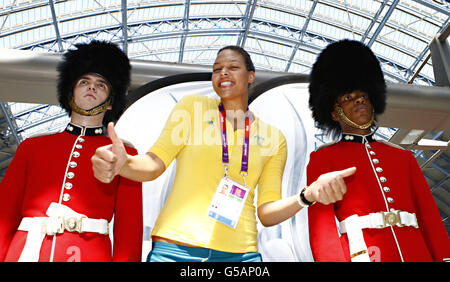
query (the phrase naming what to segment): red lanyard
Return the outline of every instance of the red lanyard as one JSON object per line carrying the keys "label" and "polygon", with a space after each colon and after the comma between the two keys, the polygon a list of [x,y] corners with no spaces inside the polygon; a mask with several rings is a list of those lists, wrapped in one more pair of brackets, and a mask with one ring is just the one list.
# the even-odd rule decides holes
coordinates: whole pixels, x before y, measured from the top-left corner
{"label": "red lanyard", "polygon": [[[242,154],[241,172],[247,174],[248,170],[249,148],[250,121],[250,112],[251,111],[247,110],[245,118],[245,126],[244,128],[245,132],[243,145]],[[226,113],[222,103],[219,104],[220,118],[221,131],[222,141],[222,162],[228,165],[229,163],[228,145],[227,141],[226,126]]]}

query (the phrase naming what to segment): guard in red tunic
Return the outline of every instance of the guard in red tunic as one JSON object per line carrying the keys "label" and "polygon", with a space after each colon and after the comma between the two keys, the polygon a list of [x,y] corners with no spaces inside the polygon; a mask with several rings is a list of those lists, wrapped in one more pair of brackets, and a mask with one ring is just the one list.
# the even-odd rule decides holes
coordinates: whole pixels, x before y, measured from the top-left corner
{"label": "guard in red tunic", "polygon": [[345,178],[346,192],[341,200],[327,205],[318,203],[308,208],[309,231],[310,244],[315,261],[441,261],[450,256],[450,241],[432,195],[424,177],[413,155],[408,151],[386,141],[378,141],[373,138],[376,116],[384,111],[386,91],[385,81],[378,61],[369,48],[357,41],[344,40],[328,45],[319,56],[312,69],[309,88],[310,94],[309,103],[317,126],[336,137],[340,136],[340,140],[323,146],[311,153],[307,171],[308,183],[313,181],[321,174],[354,166],[357,172]]}
{"label": "guard in red tunic", "polygon": [[[68,51],[58,69],[58,98],[61,106],[71,114],[71,121],[63,132],[45,136],[27,138],[21,143],[0,185],[0,261],[140,261],[142,244],[142,184],[120,177],[108,184],[100,182],[93,175],[90,159],[98,147],[110,144],[103,125],[118,118],[124,109],[126,92],[130,81],[130,65],[127,56],[114,44],[93,40],[90,44],[77,44],[75,50]],[[128,154],[138,154],[134,148],[126,146]],[[113,233],[113,245],[110,239],[110,229]]]}

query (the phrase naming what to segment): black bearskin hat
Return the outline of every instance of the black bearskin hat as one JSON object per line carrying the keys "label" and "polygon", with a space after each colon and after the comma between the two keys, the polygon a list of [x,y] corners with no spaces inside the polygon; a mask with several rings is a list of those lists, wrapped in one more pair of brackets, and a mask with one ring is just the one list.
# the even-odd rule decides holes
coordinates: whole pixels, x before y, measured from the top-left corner
{"label": "black bearskin hat", "polygon": [[311,70],[309,89],[309,106],[317,126],[321,129],[336,136],[342,132],[339,123],[333,120],[331,114],[333,112],[338,96],[357,90],[367,92],[374,109],[375,116],[384,112],[386,103],[386,86],[382,70],[379,62],[373,53],[370,48],[358,41],[348,40],[341,40],[327,46],[319,55]]}
{"label": "black bearskin hat", "polygon": [[70,114],[72,110],[69,103],[73,96],[73,91],[75,84],[82,75],[92,73],[99,75],[106,79],[111,86],[111,90],[110,94],[112,109],[107,111],[103,119],[104,126],[111,121],[115,121],[119,118],[123,111],[126,103],[126,93],[130,83],[130,74],[131,66],[127,55],[115,44],[102,41],[93,40],[88,44],[83,43],[74,45],[77,49],[68,51],[64,54],[63,61],[59,64],[57,69],[59,73],[57,85],[57,94],[60,105]]}

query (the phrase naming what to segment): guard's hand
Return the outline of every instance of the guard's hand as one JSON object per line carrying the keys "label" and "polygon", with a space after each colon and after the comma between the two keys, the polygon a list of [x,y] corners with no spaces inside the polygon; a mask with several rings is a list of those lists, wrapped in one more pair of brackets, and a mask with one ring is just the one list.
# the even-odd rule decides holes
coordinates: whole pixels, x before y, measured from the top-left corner
{"label": "guard's hand", "polygon": [[356,172],[356,167],[352,167],[344,170],[339,171],[335,171],[320,175],[317,180],[308,187],[305,192],[305,196],[307,200],[313,202],[315,201],[327,205],[343,199],[343,197],[347,190],[344,178],[352,175]]}
{"label": "guard's hand", "polygon": [[104,146],[97,148],[95,153],[91,159],[94,175],[99,181],[106,183],[110,183],[114,178],[118,174],[125,163],[127,158],[127,154],[123,143],[117,135],[114,128],[114,124],[110,122],[107,127],[108,134],[112,144]]}

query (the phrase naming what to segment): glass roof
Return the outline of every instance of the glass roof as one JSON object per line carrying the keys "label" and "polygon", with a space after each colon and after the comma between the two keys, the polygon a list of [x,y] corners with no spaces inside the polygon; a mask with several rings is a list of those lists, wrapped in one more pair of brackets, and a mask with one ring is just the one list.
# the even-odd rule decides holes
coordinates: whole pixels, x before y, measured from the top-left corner
{"label": "glass roof", "polygon": [[[130,57],[155,61],[211,64],[217,49],[225,45],[236,44],[243,46],[250,52],[258,69],[304,73],[308,72],[318,53],[328,43],[344,38],[359,40],[371,46],[381,61],[388,80],[396,82],[407,82],[429,53],[428,45],[434,36],[447,25],[450,13],[449,1],[414,0],[374,1],[344,0],[335,1],[261,0],[168,1],[74,0],[70,1],[26,0],[5,0],[0,8],[0,47],[6,48],[47,50],[53,52],[62,52],[75,43],[95,38],[109,40],[122,44]],[[414,83],[428,85],[433,84],[433,72],[430,59],[420,72]]]}

